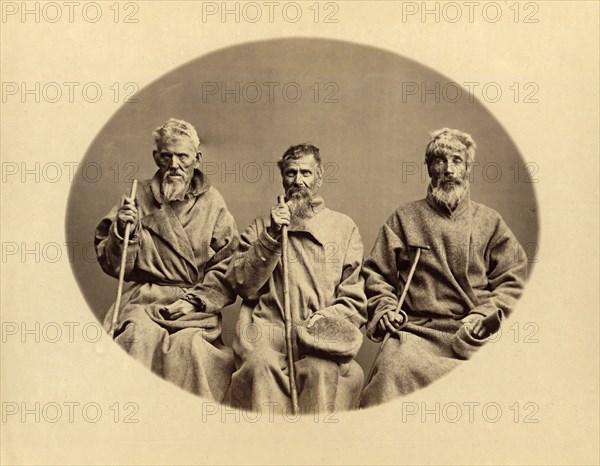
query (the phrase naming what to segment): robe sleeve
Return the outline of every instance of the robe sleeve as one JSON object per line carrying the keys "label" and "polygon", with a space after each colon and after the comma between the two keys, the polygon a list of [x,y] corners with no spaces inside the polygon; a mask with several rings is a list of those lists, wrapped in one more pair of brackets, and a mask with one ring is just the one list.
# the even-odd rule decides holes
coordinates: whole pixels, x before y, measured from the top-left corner
{"label": "robe sleeve", "polygon": [[257,299],[258,293],[272,275],[281,256],[281,246],[279,242],[269,236],[265,228],[259,228],[256,219],[241,236],[239,248],[230,263],[227,272],[227,280],[235,290],[244,300]]}
{"label": "robe sleeve", "polygon": [[490,246],[486,252],[488,267],[488,284],[487,288],[490,293],[477,306],[470,310],[469,314],[479,314],[486,317],[500,309],[506,316],[510,315],[517,300],[521,297],[527,274],[527,258],[525,252],[516,238],[502,219],[500,218],[490,242]]}
{"label": "robe sleeve", "polygon": [[[115,206],[106,217],[101,220],[96,229],[94,242],[97,258],[104,272],[116,278],[119,276],[124,239],[118,232],[116,219],[119,206]],[[142,242],[140,232],[141,226],[139,222],[130,237],[128,244],[124,278],[127,281],[134,270],[136,259]]]}
{"label": "robe sleeve", "polygon": [[361,270],[363,259],[363,243],[357,228],[354,224],[352,230],[346,249],[341,280],[336,290],[336,296],[334,302],[330,305],[316,312],[325,317],[331,317],[347,319],[359,327],[365,324],[366,320],[366,309],[367,301],[364,289],[364,280],[361,274]]}
{"label": "robe sleeve", "polygon": [[370,255],[363,268],[363,274],[365,278],[365,287],[367,299],[368,322],[366,329],[367,336],[374,341],[381,341],[384,336],[377,326],[379,319],[388,311],[395,311],[398,304],[397,288],[398,284],[398,265],[397,260],[399,253],[404,247],[400,238],[392,229],[393,224],[391,216],[380,230]]}
{"label": "robe sleeve", "polygon": [[235,292],[226,279],[226,271],[239,242],[239,235],[235,221],[225,206],[221,206],[213,231],[209,248],[215,253],[205,265],[203,279],[187,292],[184,299],[200,307],[203,312],[211,314],[219,313],[223,307],[233,303],[237,297]]}

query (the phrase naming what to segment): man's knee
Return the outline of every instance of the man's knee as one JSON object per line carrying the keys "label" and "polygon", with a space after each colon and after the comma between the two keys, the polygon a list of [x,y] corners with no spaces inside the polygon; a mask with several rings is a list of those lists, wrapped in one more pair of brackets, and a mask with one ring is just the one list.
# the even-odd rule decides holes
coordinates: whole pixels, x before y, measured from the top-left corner
{"label": "man's knee", "polygon": [[257,348],[245,357],[239,371],[250,373],[256,376],[264,375],[272,372],[275,368],[280,369],[278,359],[276,353],[269,349]]}
{"label": "man's knee", "polygon": [[297,364],[302,365],[302,371],[310,377],[322,377],[329,374],[336,373],[340,370],[340,366],[336,362],[326,359],[314,356],[306,356],[300,360]]}
{"label": "man's knee", "polygon": [[133,320],[129,320],[124,323],[115,335],[115,341],[120,344],[130,346],[137,343],[143,343],[155,340],[160,335],[162,330],[159,326],[149,319],[137,319]]}
{"label": "man's knee", "polygon": [[340,365],[340,375],[346,379],[353,381],[362,387],[364,383],[365,374],[363,368],[355,361],[353,360],[348,363]]}

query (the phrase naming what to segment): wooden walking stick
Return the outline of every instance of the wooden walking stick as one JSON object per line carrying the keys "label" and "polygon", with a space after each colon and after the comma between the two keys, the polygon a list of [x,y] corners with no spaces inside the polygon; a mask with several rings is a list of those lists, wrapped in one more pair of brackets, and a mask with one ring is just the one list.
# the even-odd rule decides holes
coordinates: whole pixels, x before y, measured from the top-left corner
{"label": "wooden walking stick", "polygon": [[[118,320],[120,309],[126,264],[128,243],[129,241],[131,230],[131,223],[126,223],[123,239],[123,246],[120,266],[116,299],[114,307],[111,327],[109,333],[110,337],[114,337],[115,329]],[[131,186],[130,197],[133,201],[135,198],[138,181],[134,179]]]}
{"label": "wooden walking stick", "polygon": [[[416,254],[414,259],[411,265],[404,288],[399,299],[395,314],[400,314],[402,306],[406,298],[408,290],[414,274],[421,255],[422,250],[427,250],[430,248],[426,246],[416,246]],[[366,380],[365,386],[370,382],[373,376],[375,366],[378,359],[386,343],[390,337],[390,333],[387,331],[377,353],[373,362],[368,376]]]}
{"label": "wooden walking stick", "polygon": [[[281,232],[282,262],[283,288],[284,317],[285,325],[285,333],[289,376],[289,380],[292,402],[292,410],[294,415],[298,415],[298,399],[295,375],[295,366],[293,350],[293,329],[290,305],[289,288],[288,255],[288,229],[287,225],[282,225]],[[285,197],[281,194],[278,198],[278,204],[285,204]]]}

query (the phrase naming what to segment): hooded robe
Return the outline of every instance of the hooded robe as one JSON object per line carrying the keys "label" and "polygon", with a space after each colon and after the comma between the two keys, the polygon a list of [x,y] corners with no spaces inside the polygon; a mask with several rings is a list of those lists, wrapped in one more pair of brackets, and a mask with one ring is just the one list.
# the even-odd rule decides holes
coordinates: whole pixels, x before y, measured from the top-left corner
{"label": "hooded robe", "polygon": [[[115,341],[134,357],[160,376],[195,394],[221,402],[228,385],[234,368],[232,350],[224,346],[221,339],[221,309],[235,301],[235,292],[226,284],[225,277],[228,260],[237,247],[238,235],[235,223],[221,195],[200,171],[195,169],[190,190],[183,201],[165,202],[161,193],[161,177],[159,172],[150,180],[140,182],[136,198],[139,220],[128,243],[125,280],[134,283],[123,293],[119,317],[115,332]],[[99,224],[96,230],[95,244],[98,259],[103,271],[118,279],[124,240],[116,229],[117,205]],[[160,314],[160,309],[183,297],[204,307],[202,312],[191,312],[175,321]],[[105,329],[110,329],[114,308],[114,303],[105,318]]]}

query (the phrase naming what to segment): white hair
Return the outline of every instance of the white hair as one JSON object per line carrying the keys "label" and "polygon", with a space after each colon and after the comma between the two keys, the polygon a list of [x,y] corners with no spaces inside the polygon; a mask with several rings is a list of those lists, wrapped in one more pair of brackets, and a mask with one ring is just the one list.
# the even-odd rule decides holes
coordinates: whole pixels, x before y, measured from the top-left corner
{"label": "white hair", "polygon": [[189,123],[185,121],[171,118],[161,126],[155,129],[152,134],[156,148],[158,149],[162,144],[176,139],[187,138],[191,141],[196,151],[198,150],[201,143],[195,128]]}

